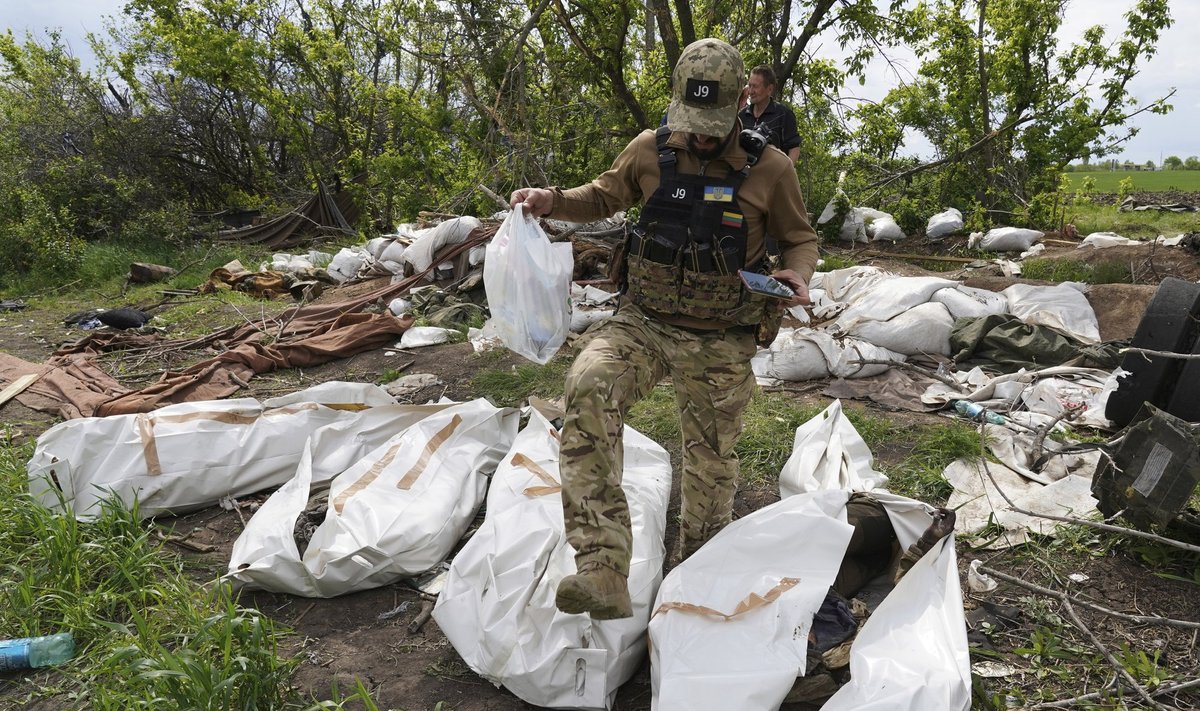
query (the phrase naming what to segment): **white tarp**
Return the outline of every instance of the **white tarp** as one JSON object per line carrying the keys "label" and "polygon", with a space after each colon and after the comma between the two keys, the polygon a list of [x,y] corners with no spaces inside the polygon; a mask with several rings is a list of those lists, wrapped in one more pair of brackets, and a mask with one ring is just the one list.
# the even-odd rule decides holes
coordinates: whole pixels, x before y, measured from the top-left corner
{"label": "white tarp", "polygon": [[[781,475],[782,500],[729,525],[664,580],[650,625],[654,709],[775,711],[806,667],[807,639],[813,617],[835,577],[851,533],[844,511],[851,492],[838,488],[853,480],[849,472],[868,472],[859,482],[870,479],[870,452],[850,442],[861,439],[835,406],[796,431],[805,451],[794,468],[807,467],[812,476]],[[904,576],[863,626],[851,647],[851,680],[822,706],[822,711],[944,711],[967,711],[971,702],[970,660],[953,536],[939,543]],[[903,550],[914,543],[932,521],[928,505],[876,489],[871,495],[885,508]]]}
{"label": "white tarp", "polygon": [[432,616],[465,661],[479,675],[506,688],[528,703],[549,708],[610,709],[618,688],[640,668],[645,651],[644,635],[654,597],[661,579],[664,529],[671,482],[670,458],[660,446],[628,427],[624,430],[624,466],[622,487],[629,502],[634,542],[629,582],[634,614],[628,619],[594,621],[587,615],[569,615],[555,609],[555,592],[562,578],[575,572],[574,551],[565,540],[561,498],[558,483],[558,433],[536,410],[493,476],[484,524],[456,556]]}
{"label": "white tarp", "polygon": [[141,516],[147,517],[168,512],[177,513],[212,505],[225,496],[238,497],[284,483],[294,474],[308,436],[321,427],[340,422],[356,423],[375,406],[394,405],[396,401],[381,388],[363,383],[330,382],[289,395],[260,402],[251,398],[180,403],[147,413],[75,419],[58,424],[41,435],[27,469],[31,494],[49,508],[59,508],[58,492],[80,520],[93,519],[99,512],[99,502],[112,493],[129,507],[137,499]]}
{"label": "white tarp", "polygon": [[796,429],[792,451],[779,476],[780,491],[783,498],[801,493],[833,488],[854,491],[869,491],[886,486],[887,476],[873,468],[873,455],[867,445],[843,411],[840,399],[835,401],[825,410]]}
{"label": "white tarp", "polygon": [[293,535],[296,520],[309,500],[315,463],[320,457],[318,437],[310,439],[294,478],[272,495],[253,517],[233,547],[228,576],[240,585],[309,597],[328,597],[378,586],[426,571],[444,559],[466,530],[483,499],[487,477],[510,446],[517,430],[516,410],[496,408],[482,399],[443,408],[405,427],[340,473],[332,482],[326,519],[315,531],[302,558]]}
{"label": "white tarp", "polygon": [[834,580],[853,530],[843,516],[849,492],[827,491],[789,497],[731,523],[664,579],[649,626],[654,710],[771,711],[777,709],[806,665],[807,640],[814,616]]}
{"label": "white tarp", "polygon": [[994,532],[992,540],[976,543],[979,547],[996,550],[1020,545],[1026,542],[1030,532],[1046,536],[1053,536],[1060,522],[1016,512],[999,492],[1004,492],[1018,508],[1036,513],[1086,518],[1096,512],[1095,501],[1091,494],[1091,470],[1085,475],[1068,475],[1048,485],[1032,481],[1000,463],[961,459],[953,462],[942,473],[955,489],[946,506],[957,509],[957,528],[960,533],[983,533],[986,529]]}

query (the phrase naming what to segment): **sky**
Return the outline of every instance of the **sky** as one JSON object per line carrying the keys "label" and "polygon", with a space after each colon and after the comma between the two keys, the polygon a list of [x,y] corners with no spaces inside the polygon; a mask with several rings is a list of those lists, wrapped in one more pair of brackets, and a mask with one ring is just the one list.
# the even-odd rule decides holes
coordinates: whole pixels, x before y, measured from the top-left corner
{"label": "sky", "polygon": [[[1194,28],[1200,27],[1200,3],[1195,0],[1172,0],[1170,4],[1174,24],[1161,38],[1157,54],[1144,68],[1131,85],[1132,93],[1144,104],[1176,88],[1176,93],[1170,102],[1175,109],[1165,117],[1144,113],[1132,120],[1141,132],[1128,142],[1120,158],[1142,163],[1150,160],[1159,165],[1166,156],[1200,156],[1200,130],[1194,117],[1200,113],[1200,52],[1195,51]],[[104,17],[119,15],[123,0],[0,0],[0,30],[11,29],[21,41],[27,30],[43,37],[45,28],[59,28],[74,54],[87,62],[90,53],[84,38],[88,32],[104,33]],[[1097,23],[1113,29],[1124,27],[1122,15],[1135,0],[1075,0],[1069,9],[1060,37],[1067,43],[1080,36],[1084,28]],[[898,80],[882,62],[876,62],[866,86],[854,86],[854,95],[877,100]],[[909,71],[915,72],[916,61],[899,57],[899,62]],[[925,153],[924,147],[915,142],[906,152]]]}

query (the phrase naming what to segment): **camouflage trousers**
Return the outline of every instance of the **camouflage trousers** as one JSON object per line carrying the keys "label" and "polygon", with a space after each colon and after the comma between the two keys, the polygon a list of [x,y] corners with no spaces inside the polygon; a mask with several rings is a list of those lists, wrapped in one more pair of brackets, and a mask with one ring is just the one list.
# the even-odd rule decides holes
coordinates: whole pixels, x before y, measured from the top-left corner
{"label": "camouflage trousers", "polygon": [[753,334],[741,329],[697,333],[652,319],[628,302],[598,330],[574,362],[565,381],[566,414],[561,439],[560,464],[566,537],[575,550],[578,569],[601,565],[628,576],[632,544],[631,522],[627,500],[621,488],[623,455],[622,430],[627,411],[650,392],[664,376],[670,375],[675,388],[682,435],[681,513],[680,550],[686,558],[730,522],[738,478],[738,461],[733,449],[742,429],[742,413],[751,398],[755,382],[749,362],[756,350]]}

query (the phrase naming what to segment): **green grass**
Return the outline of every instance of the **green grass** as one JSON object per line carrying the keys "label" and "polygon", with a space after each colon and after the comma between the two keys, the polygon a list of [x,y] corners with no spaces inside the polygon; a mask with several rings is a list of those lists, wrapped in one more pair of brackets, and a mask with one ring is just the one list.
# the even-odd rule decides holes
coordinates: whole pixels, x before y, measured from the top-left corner
{"label": "green grass", "polygon": [[1200,192],[1200,171],[1190,170],[1157,170],[1155,171],[1095,171],[1066,173],[1071,183],[1071,188],[1076,191],[1081,187],[1084,179],[1090,177],[1094,183],[1096,192],[1109,193],[1117,192],[1120,181],[1125,178],[1132,178],[1135,191],[1156,192],[1173,190],[1189,192]]}
{"label": "green grass", "polygon": [[1085,201],[1068,204],[1065,209],[1066,221],[1074,224],[1080,236],[1084,237],[1094,232],[1113,232],[1132,239],[1153,239],[1159,235],[1171,237],[1183,233],[1200,231],[1200,213],[1177,213],[1157,211],[1121,212],[1113,205],[1101,205]]}
{"label": "green grass", "polygon": [[1058,282],[1073,281],[1097,284],[1131,283],[1132,279],[1129,265],[1117,262],[1099,262],[1092,264],[1071,260],[1049,259],[1035,259],[1027,259],[1022,264],[1022,279],[1042,280]]}
{"label": "green grass", "polygon": [[[33,445],[14,446],[5,438],[0,440],[0,552],[6,568],[0,579],[0,637],[11,638],[70,632],[76,640],[77,656],[67,664],[0,684],[4,699],[25,703],[49,697],[62,708],[123,709],[282,709],[341,708],[341,702],[315,702],[302,696],[290,683],[299,658],[279,655],[279,641],[287,632],[256,611],[240,607],[227,584],[216,582],[200,587],[189,578],[180,559],[164,552],[151,536],[152,524],[141,522],[138,513],[110,500],[94,521],[84,522],[46,509],[27,495],[24,468]],[[357,693],[342,700],[366,698]]]}
{"label": "green grass", "polygon": [[472,381],[472,388],[478,396],[484,397],[498,407],[518,407],[524,404],[531,394],[548,399],[554,399],[562,394],[565,375],[571,361],[569,356],[559,355],[543,366],[531,363],[514,366],[508,369],[493,367],[486,367],[478,371]]}

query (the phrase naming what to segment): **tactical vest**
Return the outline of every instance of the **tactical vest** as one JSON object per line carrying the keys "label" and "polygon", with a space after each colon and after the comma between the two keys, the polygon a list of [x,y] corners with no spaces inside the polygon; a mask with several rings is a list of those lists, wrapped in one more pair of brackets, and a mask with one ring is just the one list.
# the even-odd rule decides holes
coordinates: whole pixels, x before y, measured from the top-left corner
{"label": "tactical vest", "polygon": [[723,179],[700,175],[678,174],[675,150],[666,145],[671,131],[661,126],[656,132],[660,184],[643,208],[640,220],[630,236],[626,259],[625,296],[638,306],[660,314],[749,325],[759,324],[768,310],[767,299],[745,290],[737,271],[746,267],[747,224],[737,199],[737,192],[758,156],[752,154],[746,166]]}

